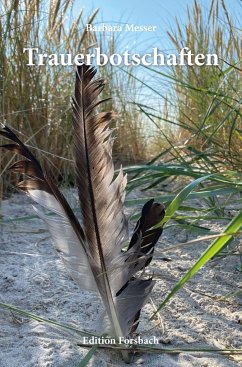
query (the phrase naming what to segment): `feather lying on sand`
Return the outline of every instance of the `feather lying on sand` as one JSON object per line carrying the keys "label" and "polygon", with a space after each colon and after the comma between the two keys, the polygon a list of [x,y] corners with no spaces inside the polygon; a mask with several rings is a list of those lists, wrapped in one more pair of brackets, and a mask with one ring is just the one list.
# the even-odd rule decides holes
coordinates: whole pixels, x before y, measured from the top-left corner
{"label": "feather lying on sand", "polygon": [[[53,217],[45,215],[43,211],[35,208],[38,214],[45,222],[49,230],[56,248],[71,276],[81,288],[98,292],[104,304],[110,323],[109,335],[116,338],[131,336],[137,328],[141,310],[154,285],[152,278],[145,275],[145,269],[149,264],[152,258],[155,245],[163,229],[153,227],[163,219],[165,213],[164,206],[149,200],[143,207],[141,215],[127,248],[124,247],[127,236],[127,222],[123,209],[126,181],[126,177],[121,169],[119,173],[115,178],[112,156],[112,145],[111,130],[108,126],[113,117],[113,112],[103,112],[95,114],[96,107],[103,102],[97,99],[104,87],[104,80],[94,78],[96,71],[93,67],[83,65],[77,68],[75,90],[73,101],[73,117],[74,155],[76,178],[82,218],[81,225],[65,198],[56,185],[47,170],[42,168],[40,164],[27,147],[15,134],[9,127],[5,126],[1,129],[0,134],[12,142],[3,146],[8,150],[25,158],[18,161],[10,167],[12,171],[23,174],[25,178],[18,184],[18,188],[27,193],[37,204],[57,214]],[[130,353],[125,351],[121,353],[126,362],[130,362]]]}

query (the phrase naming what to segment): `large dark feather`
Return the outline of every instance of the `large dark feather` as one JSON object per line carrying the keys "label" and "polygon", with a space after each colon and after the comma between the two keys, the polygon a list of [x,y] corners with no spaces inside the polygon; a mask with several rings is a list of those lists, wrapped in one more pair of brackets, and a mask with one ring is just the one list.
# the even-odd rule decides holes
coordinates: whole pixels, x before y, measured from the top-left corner
{"label": "large dark feather", "polygon": [[[73,279],[82,287],[98,291],[103,301],[110,321],[111,335],[117,338],[130,336],[136,330],[141,309],[150,293],[155,281],[144,275],[145,268],[151,261],[155,245],[162,231],[162,228],[153,228],[164,216],[164,206],[150,200],[143,207],[141,217],[137,224],[127,250],[123,250],[127,234],[127,222],[123,210],[126,180],[122,170],[115,177],[112,156],[112,144],[111,131],[108,126],[113,117],[113,112],[107,112],[95,113],[96,107],[103,102],[97,99],[104,86],[104,80],[94,78],[96,70],[88,65],[78,67],[76,75],[75,94],[73,100],[73,115],[74,157],[79,199],[82,216],[82,226],[81,226],[63,195],[56,186],[48,173],[42,169],[39,163],[29,150],[8,127],[4,127],[0,134],[14,142],[3,147],[26,158],[11,165],[11,170],[25,175],[26,179],[19,183],[18,187],[25,191],[39,204],[55,213],[55,218],[48,217],[36,208],[39,215],[47,224],[58,250]],[[128,363],[130,354],[123,352],[123,357]]]}

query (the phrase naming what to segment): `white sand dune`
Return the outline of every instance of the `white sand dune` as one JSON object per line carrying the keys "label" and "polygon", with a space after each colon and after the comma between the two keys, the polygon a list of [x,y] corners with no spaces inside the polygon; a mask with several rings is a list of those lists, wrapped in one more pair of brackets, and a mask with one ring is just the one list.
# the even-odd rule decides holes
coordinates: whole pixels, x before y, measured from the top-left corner
{"label": "white sand dune", "polygon": [[[48,232],[39,230],[46,228],[40,218],[31,220],[17,221],[0,225],[0,300],[43,317],[70,324],[81,329],[93,331],[98,319],[102,314],[102,308],[97,298],[93,294],[80,290],[66,272],[52,245]],[[152,302],[148,303],[142,313],[139,331],[141,336],[147,338],[158,337],[161,347],[174,348],[242,348],[242,328],[238,321],[241,317],[241,300],[238,296],[221,302],[220,297],[232,292],[241,290],[241,273],[235,268],[238,264],[238,256],[227,256],[221,260],[214,259],[193,278],[187,284],[160,313],[160,319],[156,319],[153,323],[148,323],[148,318],[154,310]],[[75,367],[89,349],[78,346],[78,336],[57,330],[49,326],[0,308],[0,367]],[[165,231],[158,245],[154,260],[151,264],[151,269],[157,282],[152,295],[152,301],[158,305],[175,283],[194,262],[208,244],[198,243],[165,253],[162,249],[186,240],[188,235],[176,228]],[[200,353],[181,353],[173,355],[165,354],[157,355],[141,354],[136,356],[130,366],[171,367],[235,367],[242,366],[242,356]],[[5,219],[34,214],[30,200],[25,195],[16,194],[3,202],[1,215]],[[126,366],[119,354],[99,348],[88,365],[96,367]],[[213,230],[221,230],[217,223],[213,223]]]}

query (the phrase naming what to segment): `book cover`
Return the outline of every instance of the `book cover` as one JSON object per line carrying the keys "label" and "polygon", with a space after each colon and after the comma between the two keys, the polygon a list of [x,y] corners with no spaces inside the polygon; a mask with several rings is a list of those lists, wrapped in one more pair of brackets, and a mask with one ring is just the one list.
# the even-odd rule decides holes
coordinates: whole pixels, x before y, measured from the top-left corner
{"label": "book cover", "polygon": [[0,367],[13,365],[30,367],[75,366],[159,366],[238,367],[241,363],[241,224],[241,23],[242,5],[240,0],[137,1],[3,0],[0,7],[0,93],[1,97],[0,214],[0,322]]}

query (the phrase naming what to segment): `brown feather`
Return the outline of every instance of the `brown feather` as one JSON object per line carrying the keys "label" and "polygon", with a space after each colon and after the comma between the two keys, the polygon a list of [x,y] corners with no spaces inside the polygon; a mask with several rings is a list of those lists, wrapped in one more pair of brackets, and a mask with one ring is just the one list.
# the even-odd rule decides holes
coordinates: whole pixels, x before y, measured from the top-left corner
{"label": "brown feather", "polygon": [[[151,200],[145,204],[127,250],[123,251],[124,246],[127,235],[127,222],[123,208],[123,203],[125,194],[126,178],[121,169],[118,175],[114,175],[114,167],[112,159],[112,137],[109,125],[114,116],[114,112],[106,112],[96,113],[96,108],[106,101],[97,99],[104,88],[104,80],[94,78],[96,70],[89,66],[83,65],[77,68],[73,109],[74,159],[79,199],[83,222],[81,226],[63,195],[57,187],[47,170],[42,169],[40,164],[23,142],[7,126],[0,130],[0,134],[14,142],[3,147],[26,158],[13,164],[10,169],[17,173],[24,174],[25,179],[18,184],[19,188],[27,193],[39,204],[55,213],[58,219],[48,217],[35,208],[39,215],[47,224],[57,249],[61,254],[63,260],[72,277],[82,287],[98,291],[101,296],[111,323],[112,332],[115,337],[127,337],[135,331],[138,325],[141,310],[154,285],[152,278],[145,276],[145,269],[152,259],[155,244],[162,232],[162,228],[153,228],[165,215],[164,206]],[[129,362],[129,351],[122,353],[125,360]]]}

